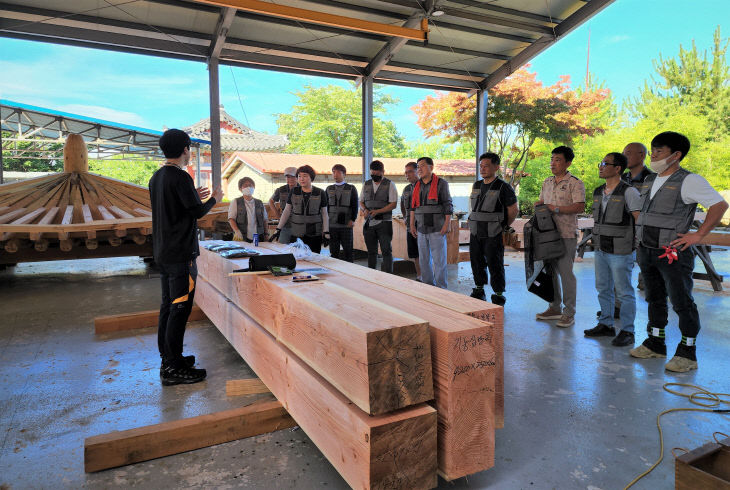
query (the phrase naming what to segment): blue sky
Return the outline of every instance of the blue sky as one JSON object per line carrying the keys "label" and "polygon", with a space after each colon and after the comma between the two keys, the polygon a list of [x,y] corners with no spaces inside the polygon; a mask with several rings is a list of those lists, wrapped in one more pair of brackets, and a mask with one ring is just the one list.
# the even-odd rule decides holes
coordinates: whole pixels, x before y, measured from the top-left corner
{"label": "blue sky", "polygon": [[[0,38],[0,98],[156,129],[185,126],[208,115],[207,71],[204,64],[192,62]],[[668,58],[677,54],[680,43],[688,47],[694,38],[700,49],[710,49],[712,34],[718,24],[724,27],[723,37],[730,34],[730,2],[725,0],[617,0],[613,4],[533,60],[530,67],[545,84],[552,84],[563,74],[570,75],[573,85],[585,83],[586,49],[589,28],[591,35],[590,69],[593,77],[605,83],[618,102],[637,95],[644,82],[653,72],[652,61],[661,54]],[[292,93],[306,85],[348,84],[339,80],[223,66],[220,70],[221,100],[228,112],[254,129],[271,133],[276,132],[276,113],[288,112],[297,99]],[[391,86],[386,91],[399,98],[401,102],[390,109],[388,115],[408,141],[423,140],[411,107],[433,91]],[[240,103],[234,85],[234,76],[241,96]]]}

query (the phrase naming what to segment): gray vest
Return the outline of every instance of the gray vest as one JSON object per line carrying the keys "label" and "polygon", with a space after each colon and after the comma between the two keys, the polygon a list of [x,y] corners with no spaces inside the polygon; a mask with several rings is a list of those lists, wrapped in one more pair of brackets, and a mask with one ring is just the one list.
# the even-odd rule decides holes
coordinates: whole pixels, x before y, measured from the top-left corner
{"label": "gray vest", "polygon": [[[282,211],[285,209],[290,191],[288,184],[284,184],[278,188],[280,198],[278,202],[279,202],[281,210]],[[292,226],[289,220],[283,227],[284,228],[288,229]]]}
{"label": "gray vest", "polygon": [[[237,207],[236,223],[242,235],[246,235],[248,227],[248,215],[244,197],[240,197],[236,199]],[[254,198],[254,212],[256,220],[256,233],[259,234],[261,239],[263,239],[266,224],[264,221],[264,207],[262,201]]]}
{"label": "gray vest", "polygon": [[480,227],[479,223],[486,223],[486,233],[488,237],[494,237],[501,234],[503,229],[504,211],[499,201],[499,197],[502,183],[497,189],[489,189],[480,203],[481,191],[477,188],[473,188],[470,197],[470,206],[471,212],[468,218],[470,234],[476,236],[480,236],[479,229],[484,230],[484,226]]}
{"label": "gray vest", "polygon": [[[426,198],[426,202],[421,202],[420,195],[417,197],[419,200],[419,206],[414,209],[417,231],[422,233],[426,233],[426,227],[432,227],[437,230],[439,230],[444,226],[445,220],[445,209],[442,203],[438,203],[438,192],[436,199],[430,199]],[[433,184],[433,179],[429,184],[429,186]],[[425,185],[421,181],[421,186]],[[442,182],[440,178],[438,182]],[[415,192],[415,184],[414,188],[413,192]],[[421,192],[419,188],[419,194]]]}
{"label": "gray vest", "polygon": [[647,177],[641,189],[642,207],[637,223],[637,234],[641,245],[650,248],[660,248],[668,245],[678,237],[678,233],[687,233],[694,219],[697,204],[684,204],[681,195],[681,188],[684,180],[691,172],[679,167],[665,182],[652,199],[650,193],[652,185],[656,178],[656,174]]}
{"label": "gray vest", "polygon": [[[366,181],[363,187],[363,203],[368,210],[382,209],[389,204],[389,194],[391,182],[388,178],[383,178],[376,192],[375,193],[372,179]],[[377,216],[377,220],[390,220],[392,216],[392,212],[387,212]]]}
{"label": "gray vest", "polygon": [[558,229],[553,218],[552,213],[547,206],[543,204],[535,207],[534,223],[532,235],[534,240],[533,244],[534,260],[547,260],[561,258],[565,252],[565,246]]}
{"label": "gray vest", "polygon": [[411,209],[412,199],[414,184],[408,184],[404,189],[401,198],[401,208],[406,228],[408,230],[410,223],[410,213]]}
{"label": "gray vest", "polygon": [[328,210],[329,224],[330,228],[343,228],[347,227],[348,222],[355,219],[352,215],[350,206],[353,188],[354,187],[346,183],[340,186],[334,185],[327,186],[328,202]]}
{"label": "gray vest", "polygon": [[603,252],[623,255],[632,253],[634,246],[634,220],[632,215],[626,210],[625,193],[631,186],[621,180],[610,196],[604,213],[602,203],[605,184],[594,190],[593,199],[593,211],[594,225],[592,231],[594,245]]}
{"label": "gray vest", "polygon": [[321,189],[313,188],[306,207],[304,204],[304,198],[302,193],[291,193],[292,210],[290,217],[292,236],[298,237],[311,236],[320,236],[322,232],[321,197]]}

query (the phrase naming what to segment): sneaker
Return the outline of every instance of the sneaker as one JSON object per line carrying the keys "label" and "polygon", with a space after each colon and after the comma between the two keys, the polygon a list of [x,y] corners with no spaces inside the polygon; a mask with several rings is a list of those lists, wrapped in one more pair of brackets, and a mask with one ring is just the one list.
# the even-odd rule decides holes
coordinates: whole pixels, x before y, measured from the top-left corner
{"label": "sneaker", "polygon": [[612,337],[616,335],[614,327],[610,326],[600,323],[598,323],[594,328],[584,330],[584,336],[589,337],[611,336]]}
{"label": "sneaker", "polygon": [[633,345],[635,341],[634,333],[623,330],[621,330],[617,336],[611,342],[613,346],[617,346],[621,347],[631,345]]}
{"label": "sneaker", "polygon": [[681,373],[690,371],[698,368],[698,364],[696,360],[691,360],[687,358],[675,355],[665,366],[665,370],[675,372]]}
{"label": "sneaker", "polygon": [[[183,360],[186,366],[192,368],[195,364],[195,360],[196,360],[194,355],[190,355],[188,356],[183,356]],[[161,362],[160,371],[160,377],[164,376],[163,375],[164,366],[164,362]]]}
{"label": "sneaker", "polygon": [[653,358],[666,358],[666,353],[658,353],[642,344],[642,345],[630,350],[629,353],[632,357],[644,359]]}
{"label": "sneaker", "polygon": [[536,314],[536,320],[553,320],[562,318],[562,311],[552,309],[552,308],[548,307],[548,309],[543,312]]}
{"label": "sneaker", "polygon": [[506,298],[502,295],[492,294],[491,297],[491,301],[492,303],[500,306],[504,306],[506,302]]}
{"label": "sneaker", "polygon": [[575,321],[573,316],[566,315],[562,315],[559,321],[557,323],[556,321],[556,326],[564,328],[574,325]]}
{"label": "sneaker", "polygon": [[162,383],[163,386],[168,386],[180,384],[191,384],[200,382],[205,380],[207,373],[205,369],[197,369],[188,367],[176,368],[167,367],[163,370]]}
{"label": "sneaker", "polygon": [[486,296],[483,288],[473,288],[473,290],[470,296],[473,298],[480,299],[486,301]]}

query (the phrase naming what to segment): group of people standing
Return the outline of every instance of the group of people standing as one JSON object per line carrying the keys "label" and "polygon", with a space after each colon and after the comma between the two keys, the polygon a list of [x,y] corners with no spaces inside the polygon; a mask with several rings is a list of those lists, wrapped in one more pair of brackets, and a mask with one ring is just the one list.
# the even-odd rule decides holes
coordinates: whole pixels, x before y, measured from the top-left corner
{"label": "group of people standing", "polygon": [[[606,182],[593,191],[593,242],[595,253],[595,284],[600,307],[597,326],[584,330],[585,337],[611,336],[613,346],[633,346],[636,302],[632,278],[633,263],[638,262],[648,308],[647,340],[629,351],[633,358],[666,358],[665,328],[668,322],[668,297],[677,315],[682,338],[665,369],[682,373],[697,368],[696,343],[701,321],[692,295],[695,246],[719,223],[728,206],[720,194],[702,177],[679,166],[690,149],[690,142],[682,133],[662,132],[651,141],[651,170],[645,165],[648,149],[641,143],[629,143],[622,152],[609,152],[598,165],[599,176]],[[159,143],[168,161],[150,179],[154,257],[161,270],[162,296],[158,333],[161,361],[160,376],[164,386],[205,380],[206,370],[195,368],[195,356],[182,356],[182,342],[194,295],[197,272],[195,262],[198,252],[196,220],[206,214],[222,196],[221,190],[196,189],[189,174],[184,169],[190,158],[190,137],[180,130],[166,130]],[[365,182],[361,195],[346,180],[346,168],[340,164],[332,167],[333,184],[324,189],[312,185],[317,175],[311,165],[285,168],[286,183],[277,189],[269,201],[270,208],[281,215],[273,239],[287,244],[299,238],[315,252],[329,245],[331,256],[353,262],[353,230],[358,213],[363,217],[363,233],[368,253],[368,266],[375,269],[380,248],[383,272],[393,272],[392,213],[399,201],[395,183],[385,177],[384,164],[376,159],[370,165],[370,179]],[[485,285],[491,284],[493,304],[506,304],[503,234],[516,218],[519,206],[513,188],[498,176],[501,157],[488,151],[479,157],[480,180],[473,184],[469,202],[470,258],[474,281],[473,297],[486,300]],[[448,182],[434,174],[434,160],[423,156],[403,169],[408,182],[400,198],[400,209],[406,223],[408,257],[415,260],[419,281],[442,288],[447,288],[447,236],[451,230],[453,207]],[[585,211],[586,192],[583,182],[568,170],[574,158],[573,149],[561,145],[552,151],[550,163],[551,176],[543,182],[537,205],[547,209],[565,251],[547,261],[552,271],[554,298],[545,311],[536,315],[537,320],[555,320],[558,327],[571,327],[576,321],[576,280],[573,270],[578,235],[577,216]],[[230,202],[228,218],[236,240],[267,239],[267,214],[263,202],[253,197],[255,182],[246,176],[238,182],[242,196]],[[704,221],[696,231],[690,231],[698,204],[708,210]]]}

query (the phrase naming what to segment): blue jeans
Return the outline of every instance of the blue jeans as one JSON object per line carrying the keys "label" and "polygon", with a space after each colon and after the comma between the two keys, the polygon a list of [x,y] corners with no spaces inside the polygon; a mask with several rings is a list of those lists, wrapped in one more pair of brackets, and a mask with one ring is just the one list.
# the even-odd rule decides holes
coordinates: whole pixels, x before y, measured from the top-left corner
{"label": "blue jeans", "polygon": [[[614,254],[596,250],[594,255],[595,271],[595,283],[601,310],[601,315],[598,322],[608,326],[613,326],[614,322],[613,315],[615,304],[617,298],[621,306],[620,311],[620,329],[629,332],[634,332],[634,323],[636,312],[636,305],[635,292],[631,282],[632,272],[634,261],[634,253],[628,254]],[[613,297],[615,289],[618,298]]]}
{"label": "blue jeans", "polygon": [[447,236],[437,232],[425,234],[419,232],[417,237],[419,253],[419,261],[421,269],[421,276],[422,282],[439,287],[443,289],[447,289]]}

